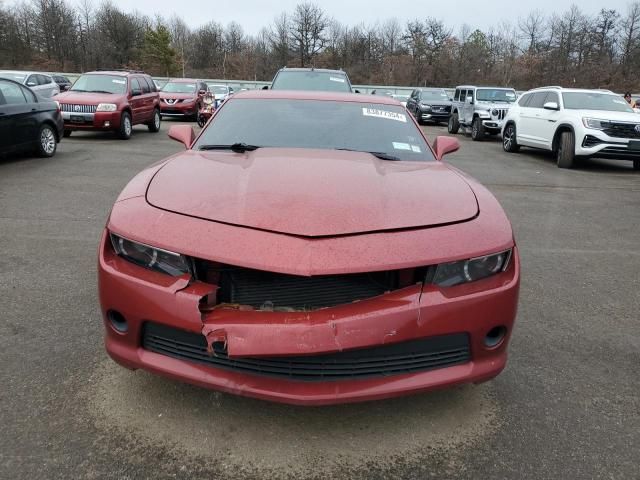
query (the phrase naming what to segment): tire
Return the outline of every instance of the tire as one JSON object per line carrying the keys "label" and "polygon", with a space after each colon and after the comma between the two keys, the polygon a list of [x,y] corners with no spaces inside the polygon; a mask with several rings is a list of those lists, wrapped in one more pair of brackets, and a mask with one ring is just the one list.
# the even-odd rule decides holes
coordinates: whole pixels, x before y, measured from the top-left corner
{"label": "tire", "polygon": [[484,139],[485,134],[485,130],[482,121],[479,117],[473,119],[471,132],[471,136],[472,140],[476,141],[480,141]]}
{"label": "tire", "polygon": [[158,109],[154,109],[153,119],[148,125],[148,130],[151,132],[156,133],[160,131],[161,121],[161,117],[160,112]]}
{"label": "tire", "polygon": [[65,138],[69,138],[72,134],[72,130],[67,130],[66,128],[63,132],[63,137]]}
{"label": "tire", "polygon": [[460,125],[459,124],[458,115],[457,113],[453,113],[449,118],[448,125],[448,133],[453,134],[457,134],[459,130]]}
{"label": "tire", "polygon": [[636,171],[640,171],[640,159],[637,159],[633,160],[633,170]]}
{"label": "tire", "polygon": [[575,165],[575,138],[572,132],[566,131],[562,131],[560,137],[556,153],[557,165],[560,168],[573,168]]}
{"label": "tire", "polygon": [[43,124],[40,128],[38,136],[38,141],[37,152],[40,157],[51,157],[55,155],[57,148],[57,140],[55,131],[51,125],[47,124]]}
{"label": "tire", "polygon": [[206,121],[203,115],[201,114],[198,115],[197,123],[200,128],[203,128],[206,123]]}
{"label": "tire", "polygon": [[421,118],[421,113],[420,115],[419,110],[417,107],[414,113],[414,116],[416,120],[419,125],[423,125],[424,124]]}
{"label": "tire", "polygon": [[129,113],[125,111],[122,114],[120,123],[120,127],[118,130],[118,135],[120,139],[127,140],[131,137],[132,131],[132,126],[131,117]]}
{"label": "tire", "polygon": [[517,143],[516,127],[513,123],[509,123],[505,128],[503,135],[503,151],[511,153],[515,153],[519,151],[520,147]]}

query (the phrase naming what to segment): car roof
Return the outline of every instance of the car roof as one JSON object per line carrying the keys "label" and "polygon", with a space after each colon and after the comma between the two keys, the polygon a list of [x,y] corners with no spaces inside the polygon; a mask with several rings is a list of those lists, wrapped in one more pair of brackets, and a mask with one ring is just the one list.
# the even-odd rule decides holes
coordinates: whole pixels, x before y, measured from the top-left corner
{"label": "car roof", "polygon": [[312,72],[310,71],[325,73],[332,73],[346,75],[346,72],[342,70],[327,69],[317,68],[307,68],[293,67],[295,68],[284,67],[279,70],[279,72],[287,71],[288,72]]}
{"label": "car roof", "polygon": [[513,90],[515,89],[511,87],[497,86],[493,86],[467,85],[461,85],[456,87],[456,89],[463,88],[474,88],[479,89],[477,88],[484,89],[500,89],[509,90]]}
{"label": "car roof", "polygon": [[174,83],[188,83],[201,82],[201,80],[190,78],[173,78],[175,79],[171,79],[167,80],[167,83],[171,82]]}
{"label": "car roof", "polygon": [[10,70],[0,70],[0,73],[5,73],[16,74],[27,75],[36,73],[37,74],[41,74],[50,76],[50,75],[43,72],[30,71]]}
{"label": "car roof", "polygon": [[396,105],[401,105],[398,101],[389,96],[371,95],[339,92],[294,90],[249,90],[236,93],[232,98],[237,99],[280,99],[303,100],[333,101],[369,104],[373,103],[377,104]]}
{"label": "car roof", "polygon": [[128,76],[132,74],[145,74],[142,72],[118,71],[106,71],[100,70],[98,71],[93,71],[83,73],[85,74],[94,74],[105,75],[120,76],[124,76],[122,77]]}
{"label": "car roof", "polygon": [[528,93],[538,91],[556,91],[561,93],[564,92],[589,93],[601,93],[619,95],[607,89],[591,89],[569,88],[550,86],[547,87],[540,87],[529,90],[523,93]]}

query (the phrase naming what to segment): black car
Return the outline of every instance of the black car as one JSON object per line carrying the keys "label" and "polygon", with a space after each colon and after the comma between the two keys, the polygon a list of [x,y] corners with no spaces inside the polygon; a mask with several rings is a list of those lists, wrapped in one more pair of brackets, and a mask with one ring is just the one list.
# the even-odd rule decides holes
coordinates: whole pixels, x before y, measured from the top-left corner
{"label": "black car", "polygon": [[72,83],[67,77],[60,75],[52,75],[52,77],[55,83],[60,87],[60,91],[62,92],[66,91],[70,89],[72,85]]}
{"label": "black car", "polygon": [[272,82],[271,89],[278,90],[300,90],[323,91],[353,93],[351,84],[347,74],[341,70],[318,69],[312,68],[282,68],[276,74]]}
{"label": "black car", "polygon": [[63,134],[63,122],[59,106],[56,101],[39,97],[28,88],[15,81],[0,78],[0,155],[19,150],[33,150],[41,157],[51,157],[56,153],[57,145]]}
{"label": "black car", "polygon": [[440,122],[448,122],[451,113],[452,101],[444,89],[434,88],[424,88],[420,89],[415,89],[407,101],[406,109],[412,113],[418,122],[421,123],[428,121],[432,121],[436,124]]}

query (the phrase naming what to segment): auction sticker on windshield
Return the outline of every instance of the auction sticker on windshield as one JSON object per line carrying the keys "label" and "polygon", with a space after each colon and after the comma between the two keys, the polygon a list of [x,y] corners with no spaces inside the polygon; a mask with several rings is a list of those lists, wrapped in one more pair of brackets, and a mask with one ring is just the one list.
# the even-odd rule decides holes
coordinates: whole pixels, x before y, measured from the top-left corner
{"label": "auction sticker on windshield", "polygon": [[406,123],[407,120],[404,114],[388,111],[373,108],[363,107],[363,116],[367,116],[372,117],[388,119],[402,122]]}
{"label": "auction sticker on windshield", "polygon": [[336,77],[329,77],[330,81],[338,82],[343,83],[345,83],[345,79]]}
{"label": "auction sticker on windshield", "polygon": [[122,85],[126,84],[126,81],[125,80],[113,79],[112,78],[112,82],[118,84],[122,84]]}

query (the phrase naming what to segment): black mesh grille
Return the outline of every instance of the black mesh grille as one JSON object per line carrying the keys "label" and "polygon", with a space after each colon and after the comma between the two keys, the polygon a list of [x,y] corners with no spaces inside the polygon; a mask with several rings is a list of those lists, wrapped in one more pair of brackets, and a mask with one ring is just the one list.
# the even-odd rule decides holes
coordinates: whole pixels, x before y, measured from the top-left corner
{"label": "black mesh grille", "polygon": [[587,148],[599,145],[603,141],[599,139],[598,138],[591,135],[586,135],[583,141],[582,146]]}
{"label": "black mesh grille", "polygon": [[469,338],[467,334],[463,333],[432,337],[387,345],[320,355],[260,358],[229,358],[222,343],[213,343],[214,355],[208,355],[206,341],[203,335],[189,332],[149,322],[143,325],[143,349],[187,361],[205,364],[210,366],[252,374],[306,381],[330,381],[402,374],[426,371],[465,363],[470,360]]}
{"label": "black mesh grille", "polygon": [[638,124],[632,123],[627,123],[609,122],[608,127],[602,131],[611,137],[626,138],[640,138],[640,133],[635,129]]}
{"label": "black mesh grille", "polygon": [[257,309],[280,309],[311,310],[344,304],[381,295],[397,287],[397,274],[393,272],[378,272],[374,273],[316,276],[307,277],[233,267],[227,267],[220,272],[218,303],[230,303],[251,306]]}

